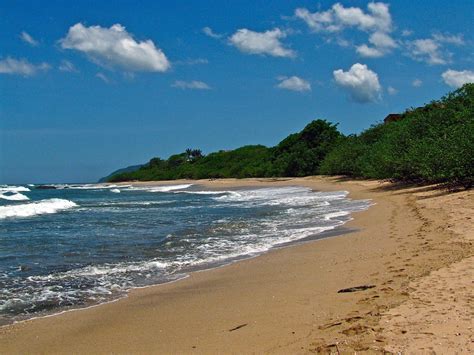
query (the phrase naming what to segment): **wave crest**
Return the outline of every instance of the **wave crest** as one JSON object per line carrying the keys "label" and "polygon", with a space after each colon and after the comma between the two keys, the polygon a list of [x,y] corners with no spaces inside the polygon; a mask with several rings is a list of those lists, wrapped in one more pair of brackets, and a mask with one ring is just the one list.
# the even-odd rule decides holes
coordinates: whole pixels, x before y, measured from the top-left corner
{"label": "wave crest", "polygon": [[192,184],[180,184],[178,185],[171,185],[153,186],[133,187],[132,187],[127,190],[132,191],[139,191],[158,192],[168,192],[176,190],[183,190],[188,188],[192,186]]}
{"label": "wave crest", "polygon": [[0,187],[0,193],[3,193],[1,194],[8,192],[12,193],[23,192],[27,192],[32,191],[28,188],[23,186],[13,186],[3,185],[1,186]]}
{"label": "wave crest", "polygon": [[58,211],[69,209],[78,206],[77,204],[71,201],[63,199],[53,198],[51,199],[38,201],[25,204],[21,204],[5,206],[0,206],[0,219],[10,218],[17,217],[29,217],[37,215],[46,214],[50,214],[60,212]]}
{"label": "wave crest", "polygon": [[19,193],[15,193],[8,195],[6,195],[2,193],[0,193],[0,198],[5,200],[12,201],[22,201],[29,200],[29,199],[26,195]]}

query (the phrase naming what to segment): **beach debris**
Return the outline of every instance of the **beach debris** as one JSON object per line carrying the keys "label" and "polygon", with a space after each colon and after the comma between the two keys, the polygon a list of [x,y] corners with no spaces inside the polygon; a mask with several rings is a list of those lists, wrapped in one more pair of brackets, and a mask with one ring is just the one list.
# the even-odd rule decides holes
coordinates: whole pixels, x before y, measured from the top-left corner
{"label": "beach debris", "polygon": [[235,331],[244,327],[248,325],[248,323],[244,323],[246,324],[242,324],[235,327],[231,329],[229,329],[229,332]]}
{"label": "beach debris", "polygon": [[336,323],[332,323],[319,326],[319,329],[327,329],[332,327],[341,325],[343,323],[341,322],[334,322]]}
{"label": "beach debris", "polygon": [[348,293],[353,292],[362,291],[376,287],[375,285],[362,285],[358,286],[352,287],[342,289],[337,292],[339,293]]}

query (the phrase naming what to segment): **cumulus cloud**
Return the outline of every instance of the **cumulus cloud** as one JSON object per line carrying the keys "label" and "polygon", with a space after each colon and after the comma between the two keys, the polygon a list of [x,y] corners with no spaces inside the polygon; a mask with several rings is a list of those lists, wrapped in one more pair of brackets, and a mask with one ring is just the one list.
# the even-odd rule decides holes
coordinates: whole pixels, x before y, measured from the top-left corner
{"label": "cumulus cloud", "polygon": [[456,45],[461,46],[465,44],[464,38],[461,34],[455,35],[436,33],[433,35],[433,39],[439,43],[444,43]]}
{"label": "cumulus cloud", "polygon": [[418,79],[414,79],[412,82],[412,86],[415,87],[419,87],[423,84],[422,80],[421,80],[417,78]]}
{"label": "cumulus cloud", "polygon": [[21,40],[30,45],[34,47],[38,46],[39,44],[39,42],[33,38],[30,34],[25,31],[22,31],[20,35]]}
{"label": "cumulus cloud", "polygon": [[394,39],[386,33],[380,32],[374,32],[369,36],[369,41],[372,45],[372,48],[365,44],[361,45],[356,48],[358,54],[364,57],[369,57],[374,58],[383,56],[398,46]]}
{"label": "cumulus cloud", "polygon": [[458,88],[462,86],[467,83],[474,83],[474,71],[468,70],[459,71],[448,69],[448,70],[442,73],[442,77],[445,83],[450,86],[454,88]]}
{"label": "cumulus cloud", "polygon": [[448,61],[447,55],[442,53],[440,43],[433,39],[429,38],[427,39],[418,39],[407,43],[407,47],[409,51],[409,55],[414,59],[418,61],[423,61],[433,65],[440,64],[446,64]]}
{"label": "cumulus cloud", "polygon": [[449,63],[452,55],[444,48],[447,46],[462,46],[466,44],[462,34],[453,35],[446,33],[434,33],[431,38],[417,39],[405,42],[406,47],[408,51],[407,54],[415,60],[425,62],[432,65],[440,65]]}
{"label": "cumulus cloud", "polygon": [[287,76],[282,76],[277,78],[280,82],[276,87],[282,89],[283,89],[300,92],[309,91],[311,91],[311,84],[307,81],[297,76],[285,77]]}
{"label": "cumulus cloud", "polygon": [[312,13],[305,8],[299,8],[295,10],[295,16],[303,20],[313,31],[333,33],[342,31],[347,28],[354,28],[360,31],[371,33],[369,40],[369,44],[362,44],[356,47],[357,53],[364,57],[376,58],[381,57],[389,53],[398,46],[389,34],[392,30],[392,20],[388,4],[379,2],[377,3],[368,3],[366,13],[363,9],[356,7],[345,7],[339,3],[334,4],[329,10]]}
{"label": "cumulus cloud", "polygon": [[358,54],[362,56],[363,57],[374,58],[378,58],[384,56],[384,52],[381,50],[375,47],[369,47],[368,45],[364,44],[363,45],[357,46],[356,50]]}
{"label": "cumulus cloud", "polygon": [[78,72],[77,68],[74,65],[74,64],[67,60],[62,60],[60,65],[59,65],[58,69],[63,72]]}
{"label": "cumulus cloud", "polygon": [[363,31],[373,31],[390,32],[392,28],[392,21],[389,9],[389,5],[381,2],[376,3],[372,2],[367,5],[367,13],[360,8],[356,7],[345,7],[339,3],[334,4],[329,10],[311,13],[307,8],[297,8],[295,11],[295,16],[301,19],[314,31],[338,32],[346,28],[353,27]]}
{"label": "cumulus cloud", "polygon": [[130,72],[138,71],[155,72],[163,72],[169,69],[171,65],[166,56],[161,49],[157,48],[152,40],[137,41],[133,37],[121,24],[115,24],[109,28],[105,28],[100,26],[93,26],[87,27],[80,23],[71,26],[65,38],[59,40],[62,48],[76,50],[86,54],[91,60],[100,65],[106,67],[118,67]]}
{"label": "cumulus cloud", "polygon": [[382,88],[379,82],[378,75],[363,64],[355,63],[348,71],[344,71],[341,69],[333,71],[333,74],[336,84],[344,89],[348,92],[351,99],[360,103],[364,103],[376,101],[380,96]]}
{"label": "cumulus cloud", "polygon": [[208,90],[212,88],[206,83],[201,81],[186,81],[176,80],[171,86],[176,88],[183,89],[205,90]]}
{"label": "cumulus cloud", "polygon": [[223,35],[221,34],[215,33],[211,28],[206,26],[202,30],[203,33],[208,36],[215,39],[219,39],[223,37]]}
{"label": "cumulus cloud", "polygon": [[412,35],[413,33],[413,31],[412,30],[408,30],[406,29],[402,31],[401,34],[403,37],[407,37]]}
{"label": "cumulus cloud", "polygon": [[0,60],[0,74],[7,74],[28,76],[32,76],[41,71],[46,71],[50,69],[50,65],[46,63],[34,64],[31,63],[25,59],[16,59],[9,57],[5,58],[7,59]]}
{"label": "cumulus cloud", "polygon": [[246,29],[240,29],[231,36],[229,38],[229,43],[236,47],[242,52],[249,54],[253,54],[268,55],[278,57],[295,57],[296,53],[292,50],[284,47],[280,40],[287,36],[286,32],[276,28],[275,29],[262,32],[256,32]]}
{"label": "cumulus cloud", "polygon": [[399,91],[391,86],[390,85],[387,89],[387,92],[391,95],[396,95],[398,92]]}

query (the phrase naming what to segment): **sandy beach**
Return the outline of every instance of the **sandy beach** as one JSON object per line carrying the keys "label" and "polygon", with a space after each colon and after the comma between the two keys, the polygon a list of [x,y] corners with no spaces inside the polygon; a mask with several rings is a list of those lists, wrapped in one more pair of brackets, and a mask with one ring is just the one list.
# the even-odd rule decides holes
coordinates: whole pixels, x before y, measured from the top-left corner
{"label": "sandy beach", "polygon": [[[100,306],[22,322],[0,328],[0,353],[240,353],[350,353],[356,352],[453,353],[474,353],[474,308],[472,304],[474,275],[474,191],[449,192],[433,187],[403,187],[377,181],[359,181],[320,177],[289,179],[202,180],[191,182],[216,189],[249,186],[276,186],[299,185],[325,191],[348,190],[353,199],[371,199],[374,205],[367,210],[353,215],[354,219],[345,225],[355,231],[334,237],[273,250],[260,256],[215,269],[192,273],[188,278],[172,283],[134,290],[125,298]],[[338,293],[341,289],[362,285],[375,286],[358,292]],[[142,184],[177,184],[185,181],[173,181]]]}

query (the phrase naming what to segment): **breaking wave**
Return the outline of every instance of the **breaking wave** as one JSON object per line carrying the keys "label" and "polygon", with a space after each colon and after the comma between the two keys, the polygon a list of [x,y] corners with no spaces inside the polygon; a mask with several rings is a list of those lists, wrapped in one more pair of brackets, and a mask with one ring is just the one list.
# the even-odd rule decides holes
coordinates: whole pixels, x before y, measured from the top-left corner
{"label": "breaking wave", "polygon": [[[5,252],[0,251],[0,319],[21,319],[70,307],[87,306],[119,297],[132,288],[171,281],[184,277],[192,271],[216,266],[263,253],[274,248],[311,237],[322,238],[325,232],[338,227],[351,219],[351,213],[364,210],[370,206],[370,201],[349,199],[347,191],[327,192],[316,191],[303,187],[242,188],[230,190],[211,190],[199,185],[185,184],[150,186],[101,185],[97,184],[80,185],[64,184],[62,188],[34,192],[29,197],[39,200],[26,203],[12,201],[0,207],[0,218],[7,231],[4,235]],[[19,218],[53,213],[57,214],[46,218]],[[77,206],[77,213],[58,213]],[[17,190],[7,194],[21,195]]]}
{"label": "breaking wave", "polygon": [[1,193],[0,193],[0,199],[2,199],[10,201],[25,201],[30,199],[25,195],[20,193],[7,194]]}
{"label": "breaking wave", "polygon": [[0,206],[0,219],[8,218],[21,217],[29,217],[37,215],[57,213],[58,211],[69,209],[77,206],[77,204],[71,201],[63,199],[54,198],[46,200],[42,200],[25,204],[20,204],[4,206]]}
{"label": "breaking wave", "polygon": [[27,192],[32,191],[28,188],[23,186],[11,186],[1,185],[0,189],[0,193],[5,193],[9,192],[13,193],[22,192]]}

